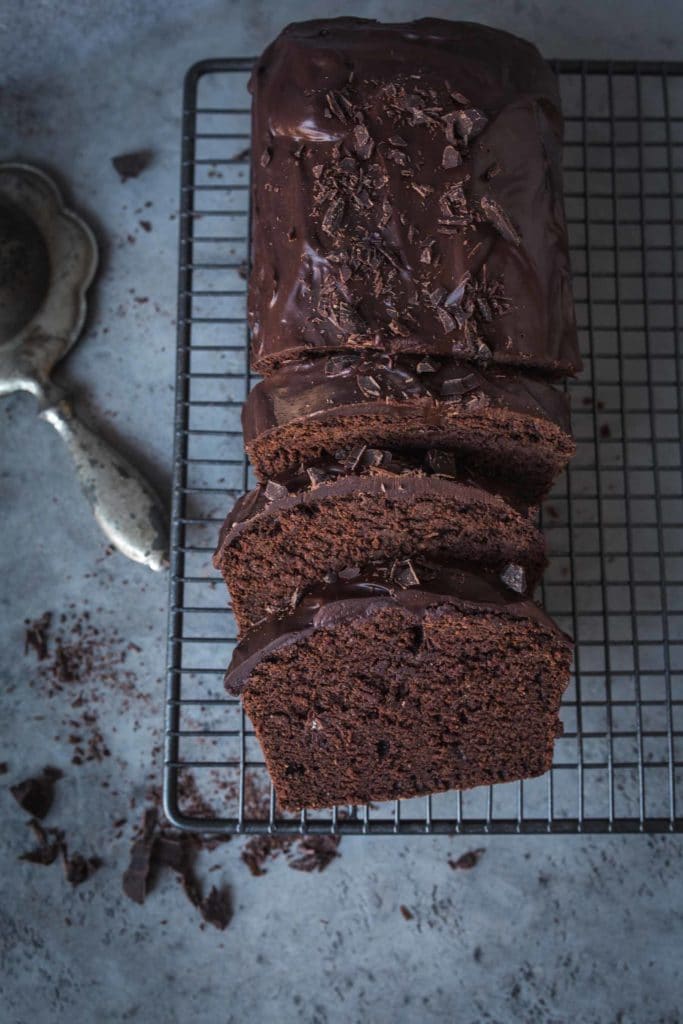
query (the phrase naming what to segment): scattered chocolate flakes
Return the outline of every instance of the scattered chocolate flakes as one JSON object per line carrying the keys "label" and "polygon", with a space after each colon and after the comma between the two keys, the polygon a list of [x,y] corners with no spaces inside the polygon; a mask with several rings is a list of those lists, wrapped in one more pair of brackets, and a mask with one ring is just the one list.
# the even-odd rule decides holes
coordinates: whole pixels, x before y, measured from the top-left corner
{"label": "scattered chocolate flakes", "polygon": [[264,492],[266,500],[270,502],[287,497],[289,494],[287,487],[273,480],[269,480],[266,485]]}
{"label": "scattered chocolate flakes", "polygon": [[199,905],[201,914],[205,922],[210,924],[220,930],[225,930],[232,919],[233,911],[232,893],[229,887],[224,885],[219,889],[213,885],[208,895]]}
{"label": "scattered chocolate flakes", "polygon": [[420,580],[411,561],[408,559],[394,563],[391,570],[391,578],[394,583],[401,587],[406,589],[420,585]]}
{"label": "scattered chocolate flakes", "polygon": [[505,568],[500,577],[501,580],[507,587],[520,594],[525,594],[527,587],[526,574],[524,568],[520,565],[510,563]]}
{"label": "scattered chocolate flakes", "polygon": [[456,860],[448,858],[448,866],[455,870],[468,870],[475,867],[485,852],[485,848],[479,848],[467,852],[463,854]]}
{"label": "scattered chocolate flakes", "polygon": [[337,848],[340,842],[340,836],[324,835],[312,835],[299,840],[297,848],[299,855],[289,859],[288,864],[290,868],[301,871],[310,872],[325,870],[334,859],[339,856]]}
{"label": "scattered chocolate flakes", "polygon": [[401,914],[406,921],[414,920],[414,914],[404,905],[400,905],[399,909]]}
{"label": "scattered chocolate flakes", "polygon": [[45,660],[48,655],[48,636],[53,614],[49,611],[44,613],[41,617],[35,620],[25,620],[26,630],[25,630],[24,653],[28,654],[29,649],[32,649],[39,661]]}
{"label": "scattered chocolate flakes", "polygon": [[485,219],[492,224],[505,240],[516,246],[521,245],[521,236],[503,209],[495,200],[488,196],[482,196],[480,200],[480,207]]}
{"label": "scattered chocolate flakes", "polygon": [[153,158],[153,152],[149,150],[141,150],[120,155],[112,158],[112,164],[120,176],[122,184],[131,178],[137,178],[150,164]]}
{"label": "scattered chocolate flakes", "polygon": [[446,145],[443,151],[442,160],[442,166],[446,169],[453,169],[462,165],[462,157],[459,151],[452,145]]}
{"label": "scattered chocolate flakes", "polygon": [[19,805],[34,818],[44,818],[49,811],[54,799],[54,783],[63,777],[63,773],[58,768],[46,767],[39,776],[28,778],[10,787],[10,792]]}

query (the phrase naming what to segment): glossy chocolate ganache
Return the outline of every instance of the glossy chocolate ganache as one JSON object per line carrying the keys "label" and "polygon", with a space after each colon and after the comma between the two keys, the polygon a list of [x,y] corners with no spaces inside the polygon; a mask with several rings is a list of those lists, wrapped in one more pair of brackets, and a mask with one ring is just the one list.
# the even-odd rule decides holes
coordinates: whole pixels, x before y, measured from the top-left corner
{"label": "glossy chocolate ganache", "polygon": [[373,614],[384,606],[394,604],[409,610],[416,618],[424,616],[429,610],[444,604],[534,620],[571,648],[571,639],[561,632],[544,610],[531,600],[517,593],[496,574],[461,566],[423,568],[419,577],[409,562],[396,566],[376,567],[369,574],[351,570],[352,578],[344,578],[312,588],[293,611],[286,615],[267,619],[250,630],[236,648],[225,676],[225,689],[236,695],[242,692],[254,667],[261,661],[285,646],[298,642],[320,629],[333,629],[342,621]]}
{"label": "glossy chocolate ganache", "polygon": [[262,55],[253,72],[253,244],[249,302],[253,365],[259,372],[312,353],[352,348],[389,352],[417,352],[538,369],[551,375],[574,374],[580,369],[569,274],[561,176],[562,121],[556,79],[533,45],[506,33],[473,24],[427,19],[393,26],[352,18],[290,25]]}

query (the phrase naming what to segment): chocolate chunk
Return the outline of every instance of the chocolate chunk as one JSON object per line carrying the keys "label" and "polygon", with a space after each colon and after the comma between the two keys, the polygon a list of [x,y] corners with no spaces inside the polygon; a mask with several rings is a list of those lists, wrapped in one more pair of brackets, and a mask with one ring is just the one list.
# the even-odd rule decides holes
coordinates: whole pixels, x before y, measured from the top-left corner
{"label": "chocolate chunk", "polygon": [[266,835],[255,835],[248,839],[240,855],[242,860],[247,866],[253,876],[258,877],[266,874],[265,864],[267,860],[273,858],[282,850],[288,851],[293,841],[286,837],[282,837]]}
{"label": "chocolate chunk", "polygon": [[450,92],[450,96],[457,102],[465,106],[470,106],[470,100],[460,92],[455,90]]}
{"label": "chocolate chunk", "polygon": [[428,296],[429,300],[434,306],[438,306],[447,295],[447,291],[443,286],[438,286],[430,292]]}
{"label": "chocolate chunk", "polygon": [[346,582],[351,581],[360,575],[360,568],[357,566],[349,566],[339,571],[338,575],[340,579]]}
{"label": "chocolate chunk", "polygon": [[363,454],[361,461],[363,465],[369,468],[378,467],[382,465],[385,460],[385,457],[388,453],[380,449],[371,448],[367,448]]}
{"label": "chocolate chunk", "polygon": [[442,166],[446,169],[453,169],[462,165],[462,157],[458,150],[452,145],[448,145],[443,149],[442,162]]}
{"label": "chocolate chunk", "polygon": [[323,217],[321,227],[327,234],[331,234],[339,228],[344,216],[344,200],[340,197],[336,197],[327,208]]}
{"label": "chocolate chunk", "polygon": [[145,810],[141,833],[131,846],[129,864],[123,876],[122,885],[124,893],[131,899],[140,904],[144,903],[147,892],[147,885],[151,867],[152,853],[157,825],[157,812],[155,808]]}
{"label": "chocolate chunk", "polygon": [[493,225],[505,240],[516,246],[521,245],[521,236],[508,217],[502,208],[495,200],[488,196],[483,196],[480,200],[480,208],[486,220]]}
{"label": "chocolate chunk", "polygon": [[367,128],[363,125],[357,125],[353,130],[355,150],[360,159],[366,160],[371,157],[374,149],[374,143],[369,134]]}
{"label": "chocolate chunk", "polygon": [[406,140],[402,137],[397,135],[392,135],[387,141],[392,147],[407,148],[408,144]]}
{"label": "chocolate chunk", "polygon": [[149,150],[141,150],[134,152],[126,153],[112,158],[112,164],[120,176],[122,183],[131,178],[137,178],[149,165],[153,158],[153,153]]}
{"label": "chocolate chunk", "polygon": [[411,561],[408,559],[393,564],[391,574],[392,581],[404,589],[420,585],[420,580]]}
{"label": "chocolate chunk", "polygon": [[307,468],[306,471],[312,487],[314,488],[330,480],[331,479],[331,475],[323,469],[319,467],[312,466]]}
{"label": "chocolate chunk", "polygon": [[488,123],[486,116],[480,111],[472,106],[446,115],[443,119],[447,127],[446,130],[448,139],[452,142],[456,141],[455,134],[466,146],[471,138],[478,135]]}
{"label": "chocolate chunk", "polygon": [[524,568],[520,565],[510,563],[504,569],[500,577],[502,582],[511,589],[520,594],[525,594],[527,587],[526,574]]}
{"label": "chocolate chunk", "polygon": [[266,147],[262,154],[260,158],[260,162],[261,166],[265,168],[270,164],[272,157],[272,150],[270,147]]}
{"label": "chocolate chunk", "polygon": [[436,313],[444,332],[447,333],[455,329],[456,323],[452,316],[442,307],[437,307]]}
{"label": "chocolate chunk", "polygon": [[458,478],[458,464],[454,453],[438,449],[431,449],[427,451],[425,458],[425,464],[432,473],[454,479]]}
{"label": "chocolate chunk", "polygon": [[289,867],[295,870],[310,872],[316,871],[320,872],[326,869],[335,858],[339,856],[337,848],[340,842],[340,837],[329,835],[314,835],[306,837],[299,842],[298,847],[299,855],[290,859],[288,863]]}
{"label": "chocolate chunk", "polygon": [[269,480],[266,485],[264,492],[266,500],[270,502],[287,497],[289,494],[287,487],[273,480]]}
{"label": "chocolate chunk", "polygon": [[325,99],[330,112],[333,115],[342,122],[346,123],[347,119],[346,115],[340,104],[340,95],[332,91],[328,91],[325,96]]}
{"label": "chocolate chunk", "polygon": [[357,383],[360,390],[365,397],[372,398],[378,398],[381,396],[382,390],[378,381],[373,377],[369,375],[359,375],[357,378]]}
{"label": "chocolate chunk", "polygon": [[433,373],[438,372],[439,366],[427,357],[423,357],[416,365],[416,371],[418,374]]}
{"label": "chocolate chunk", "polygon": [[325,367],[325,376],[332,378],[345,374],[353,367],[357,365],[357,357],[353,355],[337,354],[331,356],[326,360]]}
{"label": "chocolate chunk", "polygon": [[466,286],[470,278],[469,272],[465,272],[458,284],[446,297],[444,301],[444,306],[449,307],[461,304],[465,294]]}
{"label": "chocolate chunk", "polygon": [[405,920],[409,921],[414,919],[414,914],[404,905],[400,905],[399,909],[401,914]]}
{"label": "chocolate chunk", "polygon": [[363,445],[353,449],[343,457],[342,462],[352,472],[356,470],[361,463],[367,446]]}
{"label": "chocolate chunk", "polygon": [[74,887],[83,883],[89,879],[102,865],[101,858],[94,856],[86,858],[83,854],[77,853],[69,856],[66,844],[61,844],[61,850],[62,862],[66,881]]}
{"label": "chocolate chunk", "polygon": [[219,889],[213,885],[208,895],[200,904],[200,911],[204,921],[221,930],[225,930],[233,917],[233,908],[231,891],[228,886],[223,886]]}
{"label": "chocolate chunk", "polygon": [[44,818],[49,811],[54,799],[54,783],[63,777],[62,772],[57,768],[46,767],[39,776],[26,779],[10,787],[11,794],[23,809],[34,818]]}

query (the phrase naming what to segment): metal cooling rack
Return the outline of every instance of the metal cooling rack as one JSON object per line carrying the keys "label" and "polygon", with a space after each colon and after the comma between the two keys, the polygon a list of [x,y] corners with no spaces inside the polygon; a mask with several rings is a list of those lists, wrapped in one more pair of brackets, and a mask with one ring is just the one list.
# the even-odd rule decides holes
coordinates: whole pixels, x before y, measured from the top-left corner
{"label": "metal cooling rack", "polygon": [[220,522],[235,497],[252,482],[243,455],[239,413],[251,384],[246,349],[244,272],[248,243],[249,106],[246,85],[252,60],[211,60],[189,71],[184,92],[177,379],[165,776],[166,813],[178,826],[204,831],[243,832],[443,833],[634,832],[683,831],[683,531],[681,349],[683,246],[683,65],[557,62],[566,113],[565,185],[580,338],[587,369],[570,387],[579,453],[543,511],[552,560],[541,594],[547,608],[576,639],[575,674],[563,704],[564,736],[557,742],[554,768],[541,779],[394,803],[284,816],[276,806],[258,745],[237,701],[226,698],[221,681],[236,635],[223,584],[209,564]]}

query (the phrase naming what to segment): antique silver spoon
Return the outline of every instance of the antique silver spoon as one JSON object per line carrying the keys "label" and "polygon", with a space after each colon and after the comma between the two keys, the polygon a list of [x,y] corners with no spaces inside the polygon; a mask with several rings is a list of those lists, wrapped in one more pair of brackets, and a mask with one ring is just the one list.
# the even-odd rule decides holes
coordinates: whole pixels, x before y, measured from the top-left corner
{"label": "antique silver spoon", "polygon": [[85,293],[94,276],[97,263],[97,246],[90,228],[72,212],[64,208],[61,196],[53,182],[42,172],[27,165],[0,162],[0,396],[20,390],[31,392],[40,402],[40,416],[57,430],[71,453],[81,487],[105,536],[126,557],[159,571],[167,565],[167,524],[162,503],[135,467],[77,419],[67,397],[49,379],[52,368],[71,348],[81,332],[86,312]]}

